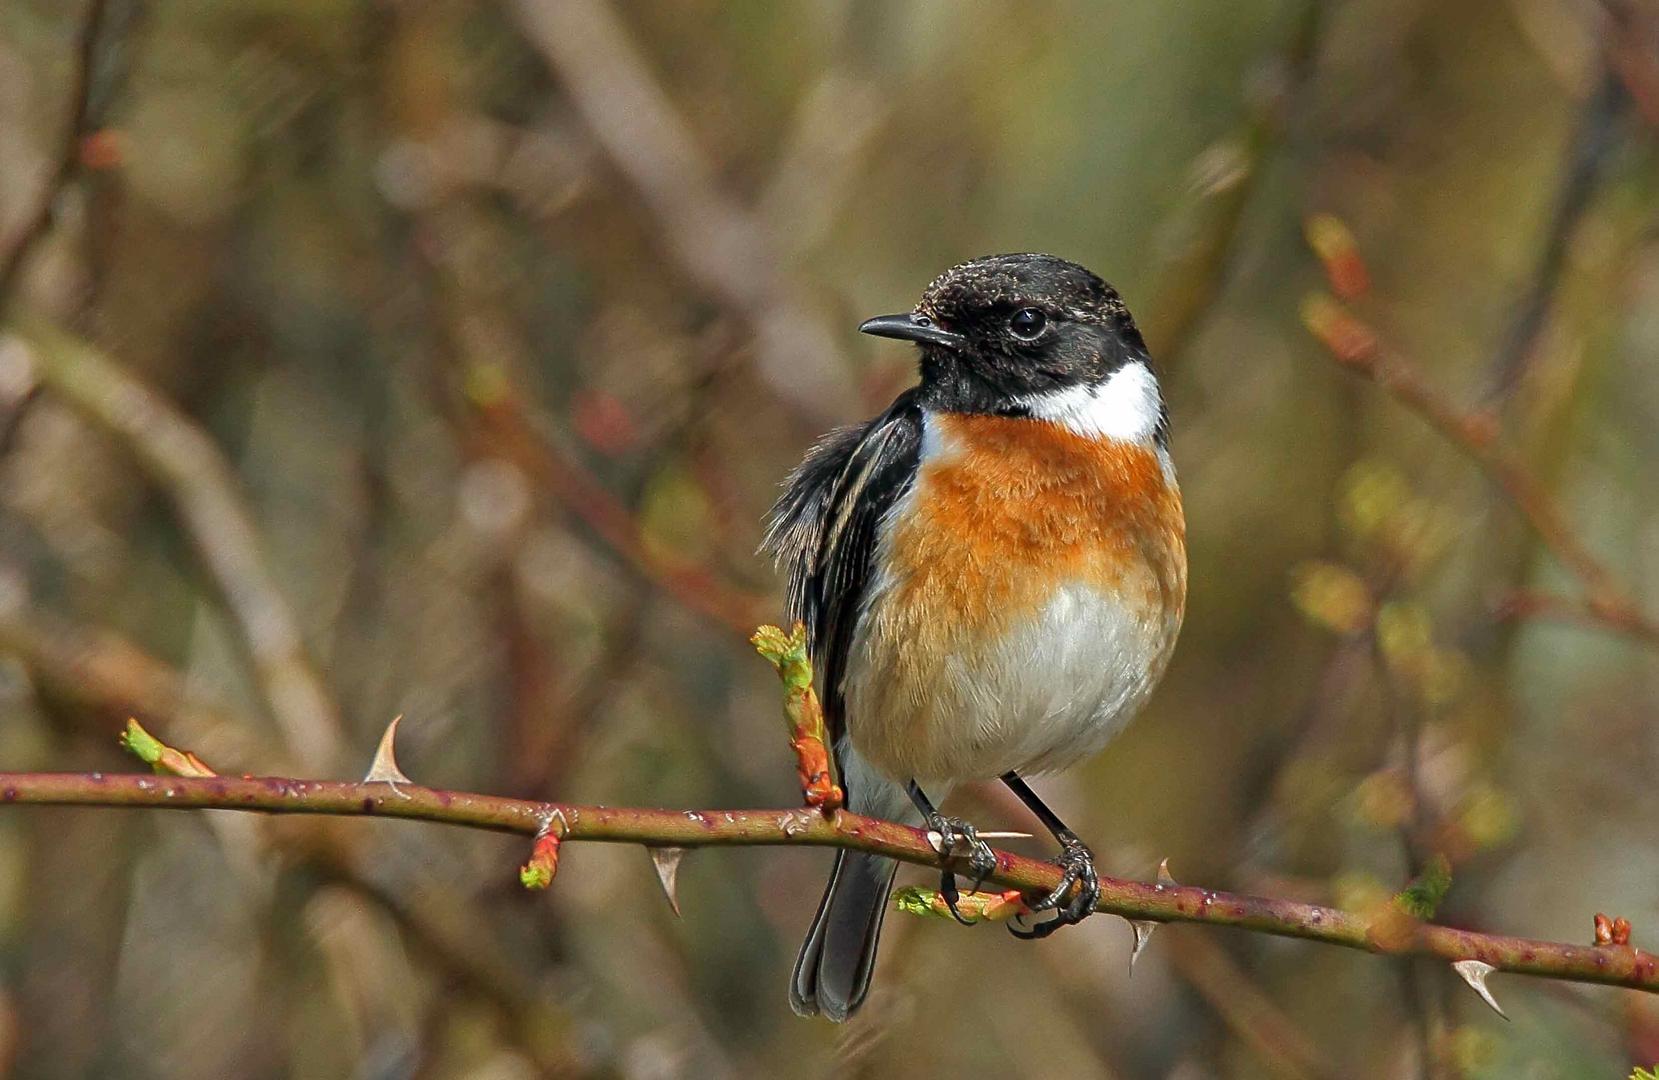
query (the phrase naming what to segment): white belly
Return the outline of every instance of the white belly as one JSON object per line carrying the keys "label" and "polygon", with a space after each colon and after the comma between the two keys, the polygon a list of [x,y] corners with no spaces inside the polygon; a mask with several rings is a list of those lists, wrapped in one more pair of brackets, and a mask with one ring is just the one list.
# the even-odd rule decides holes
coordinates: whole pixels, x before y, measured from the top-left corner
{"label": "white belly", "polygon": [[851,641],[842,684],[845,735],[868,765],[894,780],[931,784],[1061,768],[1097,751],[1133,717],[1163,673],[1183,617],[1186,573],[1184,531],[1179,496],[1166,454],[1149,441],[1132,442],[1027,419],[927,413],[917,480],[882,522],[869,592]]}
{"label": "white belly", "polygon": [[855,635],[845,689],[847,736],[873,766],[897,780],[914,778],[923,783],[995,777],[1012,770],[1030,774],[1061,768],[1100,750],[1136,713],[1159,678],[1170,654],[1179,622],[1142,606],[1135,611],[1081,583],[1058,589],[1044,606],[991,640],[921,643],[892,632],[896,622],[880,617],[892,590],[878,587]]}

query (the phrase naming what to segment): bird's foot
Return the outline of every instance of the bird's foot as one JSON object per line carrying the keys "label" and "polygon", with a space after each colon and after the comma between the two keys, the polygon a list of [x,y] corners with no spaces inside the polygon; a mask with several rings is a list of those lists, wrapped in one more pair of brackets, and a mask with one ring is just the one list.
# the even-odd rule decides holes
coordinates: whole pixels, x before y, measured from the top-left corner
{"label": "bird's foot", "polygon": [[[1063,871],[1060,883],[1046,896],[1027,905],[1032,912],[1055,911],[1054,918],[1033,924],[1029,930],[1023,930],[1011,924],[1009,929],[1015,936],[1026,939],[1043,939],[1063,927],[1078,923],[1092,913],[1100,895],[1100,885],[1092,851],[1079,839],[1068,832],[1059,838],[1063,849],[1055,861]],[[1066,899],[1075,888],[1075,894]]]}
{"label": "bird's foot", "polygon": [[937,837],[936,846],[945,867],[942,873],[940,891],[953,917],[964,925],[971,925],[971,921],[963,917],[958,908],[960,893],[956,881],[956,875],[948,868],[959,852],[965,852],[969,867],[974,876],[969,891],[976,891],[996,868],[996,859],[993,851],[987,842],[980,839],[974,826],[964,820],[935,813],[927,815],[926,828]]}

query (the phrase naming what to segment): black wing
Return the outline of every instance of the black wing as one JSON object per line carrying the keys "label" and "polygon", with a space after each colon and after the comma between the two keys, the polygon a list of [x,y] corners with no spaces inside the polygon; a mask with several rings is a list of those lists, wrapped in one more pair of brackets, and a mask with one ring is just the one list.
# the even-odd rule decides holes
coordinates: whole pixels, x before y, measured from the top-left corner
{"label": "black wing", "polygon": [[791,617],[805,623],[819,688],[832,740],[840,735],[843,709],[842,689],[853,633],[872,573],[879,523],[914,481],[920,454],[922,418],[914,389],[900,396],[887,411],[865,425],[836,429],[815,444],[786,482],[786,490],[772,509],[764,545],[789,572],[788,600]]}

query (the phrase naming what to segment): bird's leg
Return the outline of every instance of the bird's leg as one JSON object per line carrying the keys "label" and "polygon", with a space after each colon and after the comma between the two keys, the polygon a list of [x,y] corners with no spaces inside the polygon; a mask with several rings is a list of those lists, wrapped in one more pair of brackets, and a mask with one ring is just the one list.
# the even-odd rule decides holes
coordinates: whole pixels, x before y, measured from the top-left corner
{"label": "bird's leg", "polygon": [[[1010,771],[1002,777],[1003,782],[1034,814],[1062,846],[1056,861],[1063,871],[1061,882],[1046,896],[1027,905],[1034,911],[1056,910],[1056,918],[1034,925],[1030,931],[1022,931],[1011,926],[1011,932],[1022,938],[1034,939],[1046,937],[1063,926],[1075,924],[1092,913],[1100,895],[1100,885],[1092,851],[1058,817],[1017,773]],[[1067,895],[1076,887],[1076,894],[1067,903]]]}
{"label": "bird's leg", "polygon": [[976,891],[996,866],[995,856],[989,845],[978,837],[975,827],[962,819],[941,815],[916,782],[912,779],[907,785],[908,795],[924,819],[927,828],[939,836],[938,847],[943,867],[940,891],[952,915],[963,925],[971,924],[958,911],[960,895],[954,874],[949,867],[957,846],[966,845],[969,865],[975,876],[970,891]]}

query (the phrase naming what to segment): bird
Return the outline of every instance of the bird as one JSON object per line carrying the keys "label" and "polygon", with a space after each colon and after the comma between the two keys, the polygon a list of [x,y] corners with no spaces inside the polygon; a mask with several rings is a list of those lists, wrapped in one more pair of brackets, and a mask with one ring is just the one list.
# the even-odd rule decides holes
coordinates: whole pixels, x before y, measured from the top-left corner
{"label": "bird", "polygon": [[[1146,345],[1119,293],[1091,271],[1055,255],[1022,253],[982,257],[951,267],[930,283],[911,312],[867,319],[860,332],[916,344],[920,378],[875,419],[830,431],[808,450],[771,509],[762,546],[787,573],[789,613],[805,626],[837,773],[852,813],[925,825],[938,839],[944,898],[955,915],[960,892],[949,866],[962,854],[980,884],[994,867],[994,855],[971,823],[938,813],[936,803],[961,782],[1000,780],[1028,807],[1059,844],[1060,886],[1027,905],[1048,915],[1015,934],[1040,938],[1091,913],[1100,893],[1093,853],[1032,790],[1025,778],[1062,769],[1097,752],[1138,712],[1167,668],[1184,615],[1187,583],[1185,517],[1169,446],[1169,417]],[[793,971],[789,996],[794,1012],[843,1022],[865,1001],[897,863],[880,855],[842,849]]]}

